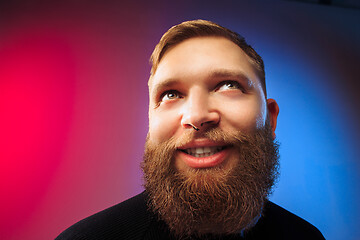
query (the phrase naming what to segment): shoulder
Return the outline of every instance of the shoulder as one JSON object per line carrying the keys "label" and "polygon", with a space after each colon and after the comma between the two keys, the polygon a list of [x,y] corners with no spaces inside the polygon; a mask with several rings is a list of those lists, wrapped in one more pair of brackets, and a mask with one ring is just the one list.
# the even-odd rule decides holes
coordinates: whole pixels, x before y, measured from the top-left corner
{"label": "shoulder", "polygon": [[263,214],[259,221],[253,229],[249,231],[249,235],[253,236],[255,240],[256,239],[261,239],[265,236],[271,236],[276,239],[306,239],[310,240],[325,239],[319,230],[314,226],[305,220],[301,218],[281,207],[269,201],[265,205]]}
{"label": "shoulder", "polygon": [[152,216],[147,209],[146,199],[147,197],[144,192],[123,202],[97,213],[78,222],[67,229],[58,236],[55,240],[65,240],[72,239],[70,240],[107,239],[141,239],[141,235],[144,234],[150,222]]}

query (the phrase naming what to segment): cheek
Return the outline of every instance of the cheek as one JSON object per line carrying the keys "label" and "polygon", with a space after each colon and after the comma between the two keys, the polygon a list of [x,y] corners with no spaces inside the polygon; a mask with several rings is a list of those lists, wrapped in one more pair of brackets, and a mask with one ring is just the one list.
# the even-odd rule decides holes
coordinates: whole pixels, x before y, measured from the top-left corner
{"label": "cheek", "polygon": [[266,108],[265,104],[260,101],[247,101],[249,102],[244,102],[233,104],[228,104],[223,114],[222,118],[224,126],[229,122],[229,127],[237,130],[241,130],[245,131],[263,128],[265,124],[266,114]]}
{"label": "cheek", "polygon": [[162,143],[162,142],[171,138],[177,131],[180,125],[180,121],[178,119],[178,114],[169,112],[164,113],[158,112],[160,113],[150,113],[149,116],[149,140],[156,144]]}

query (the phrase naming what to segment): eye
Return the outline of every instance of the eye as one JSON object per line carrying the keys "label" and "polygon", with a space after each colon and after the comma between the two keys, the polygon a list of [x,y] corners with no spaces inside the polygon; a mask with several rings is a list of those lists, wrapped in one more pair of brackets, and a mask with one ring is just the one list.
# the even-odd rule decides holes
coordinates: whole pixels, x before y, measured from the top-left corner
{"label": "eye", "polygon": [[180,98],[180,93],[174,90],[169,90],[171,91],[167,91],[162,94],[160,98],[160,100],[161,102],[175,99]]}
{"label": "eye", "polygon": [[220,83],[217,88],[216,90],[219,91],[233,90],[237,90],[237,89],[242,91],[243,93],[244,91],[244,89],[239,82],[235,81],[234,81],[228,80],[230,81],[225,81]]}

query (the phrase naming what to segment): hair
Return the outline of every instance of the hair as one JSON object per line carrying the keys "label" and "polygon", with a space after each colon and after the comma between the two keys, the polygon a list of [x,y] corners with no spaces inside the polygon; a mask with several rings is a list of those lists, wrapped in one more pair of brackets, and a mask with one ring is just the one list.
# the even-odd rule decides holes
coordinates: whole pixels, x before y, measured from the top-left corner
{"label": "hair", "polygon": [[188,39],[196,37],[201,37],[212,36],[223,37],[231,41],[241,48],[245,53],[246,55],[250,57],[250,61],[253,65],[260,80],[260,81],[266,98],[266,89],[265,76],[264,63],[260,55],[246,42],[244,37],[243,37],[237,33],[230,30],[213,22],[205,20],[194,20],[190,21],[186,21],[172,27],[162,36],[159,42],[156,46],[150,58],[151,69],[150,78],[154,75],[162,58],[168,49]]}

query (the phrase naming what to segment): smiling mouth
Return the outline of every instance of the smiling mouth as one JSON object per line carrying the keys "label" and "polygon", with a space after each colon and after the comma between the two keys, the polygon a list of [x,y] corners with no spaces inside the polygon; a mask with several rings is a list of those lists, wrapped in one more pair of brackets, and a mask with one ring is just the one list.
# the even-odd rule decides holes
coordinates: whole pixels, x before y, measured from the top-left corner
{"label": "smiling mouth", "polygon": [[207,157],[215,154],[227,148],[227,146],[215,146],[211,147],[201,147],[182,149],[178,149],[181,151],[194,157],[200,158],[203,157]]}

